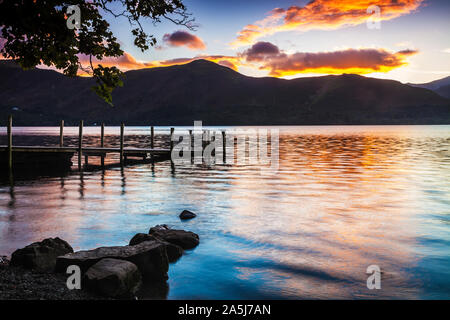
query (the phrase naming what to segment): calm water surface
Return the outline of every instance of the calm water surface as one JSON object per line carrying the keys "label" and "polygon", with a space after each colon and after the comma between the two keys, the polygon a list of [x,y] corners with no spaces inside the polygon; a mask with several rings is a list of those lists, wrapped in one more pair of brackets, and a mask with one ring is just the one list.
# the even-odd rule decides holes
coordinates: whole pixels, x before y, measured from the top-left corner
{"label": "calm water surface", "polygon": [[[346,298],[450,298],[450,126],[325,126],[321,127],[280,127],[280,171],[274,175],[261,175],[258,165],[204,166],[178,166],[172,169],[169,162],[132,166],[105,171],[74,173],[65,176],[15,181],[13,188],[4,181],[0,186],[0,253],[9,254],[18,248],[43,238],[58,236],[68,241],[76,250],[108,245],[126,245],[135,233],[148,231],[149,227],[162,223],[199,233],[201,244],[170,267],[168,289],[163,295],[170,299]],[[57,144],[59,128],[14,128],[15,144]],[[149,143],[147,127],[127,128],[126,146],[143,146]],[[368,290],[366,286],[366,267],[375,264],[382,269],[382,290]],[[98,145],[98,128],[86,128],[85,145]],[[198,213],[198,218],[182,223],[178,215],[184,208]],[[117,135],[119,128],[107,128],[107,145],[118,146]],[[77,128],[67,128],[66,145],[76,145]],[[167,146],[166,128],[158,132],[157,146]]]}

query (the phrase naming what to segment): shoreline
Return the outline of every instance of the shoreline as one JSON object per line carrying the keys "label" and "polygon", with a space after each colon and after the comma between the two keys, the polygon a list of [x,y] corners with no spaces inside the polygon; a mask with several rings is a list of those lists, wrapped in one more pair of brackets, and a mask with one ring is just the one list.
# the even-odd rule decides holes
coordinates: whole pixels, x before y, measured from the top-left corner
{"label": "shoreline", "polygon": [[[67,289],[66,282],[68,275],[59,273],[44,273],[26,269],[21,267],[3,266],[0,269],[0,301],[17,300],[118,300],[113,298],[97,295],[91,291],[87,290]],[[152,286],[143,286],[139,291],[134,299],[139,300],[167,300],[167,295],[169,288],[168,283],[153,283]]]}
{"label": "shoreline", "polygon": [[106,298],[97,296],[90,292],[83,290],[69,290],[66,285],[66,274],[44,273],[25,269],[21,267],[15,267],[7,265],[0,268],[0,300],[97,300]]}

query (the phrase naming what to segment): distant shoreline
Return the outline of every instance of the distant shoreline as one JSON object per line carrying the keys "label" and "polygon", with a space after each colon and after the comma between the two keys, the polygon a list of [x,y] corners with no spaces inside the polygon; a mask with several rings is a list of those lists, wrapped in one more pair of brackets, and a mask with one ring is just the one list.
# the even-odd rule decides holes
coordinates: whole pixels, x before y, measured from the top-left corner
{"label": "distant shoreline", "polygon": [[[204,124],[203,128],[217,128],[240,127],[320,127],[325,126],[330,127],[353,126],[351,127],[364,126],[446,126],[450,125],[450,119],[448,122],[424,123],[389,123],[381,124],[383,123],[351,124]],[[39,124],[25,124],[15,123],[14,128],[18,129],[21,128],[60,128],[56,122],[54,125],[48,124],[41,125]],[[172,127],[189,128],[193,127],[192,123],[190,124],[151,124],[156,128],[168,128]],[[126,123],[126,127],[150,127],[150,123],[140,124],[130,124]],[[70,127],[75,128],[79,126],[76,122],[65,122],[65,128]],[[120,127],[120,123],[105,123],[105,127]],[[84,127],[100,127],[100,124],[89,123],[85,123]],[[5,126],[4,124],[0,126],[0,133],[2,133]]]}

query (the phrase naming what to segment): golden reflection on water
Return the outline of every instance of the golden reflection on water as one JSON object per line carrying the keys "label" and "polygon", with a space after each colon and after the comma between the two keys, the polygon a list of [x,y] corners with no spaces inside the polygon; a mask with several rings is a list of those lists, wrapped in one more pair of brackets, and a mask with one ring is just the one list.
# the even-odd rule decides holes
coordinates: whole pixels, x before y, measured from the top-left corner
{"label": "golden reflection on water", "polygon": [[[104,245],[125,245],[134,233],[146,231],[153,224],[166,223],[200,233],[202,244],[173,268],[175,280],[170,286],[169,297],[184,298],[184,288],[195,278],[194,290],[206,294],[207,281],[230,283],[217,297],[237,298],[231,288],[238,281],[258,291],[242,298],[273,297],[303,298],[420,297],[424,294],[422,272],[435,272],[448,262],[448,257],[432,241],[449,242],[450,192],[450,127],[295,127],[282,129],[280,134],[279,171],[272,175],[261,175],[259,165],[207,166],[179,166],[173,170],[167,162],[154,165],[146,165],[32,181],[17,181],[12,192],[8,187],[2,187],[0,215],[0,253],[10,253],[15,249],[31,242],[58,235],[73,244],[76,249],[86,249]],[[366,288],[366,268],[374,263],[383,270],[381,291],[374,292]],[[198,212],[200,216],[187,224],[180,224],[176,213],[187,208]],[[126,139],[130,145],[138,146],[148,140],[137,131]],[[227,269],[219,270],[209,267],[223,258]],[[429,256],[438,256],[441,260],[423,268]],[[426,293],[446,296],[449,291]],[[94,135],[88,143],[97,143]]]}
{"label": "golden reflection on water", "polygon": [[[423,191],[414,181],[427,178],[423,168],[427,164],[428,152],[433,152],[433,144],[430,149],[416,149],[414,141],[398,141],[399,137],[350,136],[311,136],[285,135],[280,142],[280,174],[269,178],[259,175],[257,171],[246,170],[246,179],[232,179],[233,186],[230,190],[235,205],[231,210],[235,213],[224,228],[236,236],[246,238],[258,243],[270,244],[275,247],[270,250],[235,250],[236,253],[249,259],[261,258],[275,261],[291,270],[290,274],[279,272],[278,277],[284,278],[286,291],[292,291],[293,296],[315,296],[341,298],[350,298],[369,290],[350,288],[347,293],[343,289],[339,280],[318,293],[316,280],[309,283],[312,277],[304,276],[311,270],[320,270],[328,276],[361,284],[367,279],[366,268],[372,264],[380,265],[384,271],[385,287],[389,297],[399,285],[410,280],[408,273],[401,271],[407,266],[414,265],[417,258],[413,249],[415,237],[420,231],[414,216],[418,212],[417,199]],[[398,290],[397,296],[413,298],[415,289]],[[270,202],[274,189],[279,191]],[[444,174],[449,177],[448,167]],[[268,201],[259,201],[263,197]],[[243,273],[249,273],[248,267]]]}

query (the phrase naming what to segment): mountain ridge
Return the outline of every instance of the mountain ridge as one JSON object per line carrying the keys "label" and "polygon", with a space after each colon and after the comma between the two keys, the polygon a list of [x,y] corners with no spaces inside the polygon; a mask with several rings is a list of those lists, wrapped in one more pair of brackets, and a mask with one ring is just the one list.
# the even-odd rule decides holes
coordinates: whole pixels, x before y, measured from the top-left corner
{"label": "mountain ridge", "polygon": [[188,64],[130,71],[125,73],[124,86],[115,90],[113,94],[114,107],[110,107],[94,94],[90,88],[95,84],[94,79],[81,77],[69,78],[55,71],[38,69],[26,71],[6,65],[0,60],[0,116],[6,119],[7,114],[12,113],[16,125],[56,125],[61,118],[70,124],[76,124],[81,118],[88,124],[104,122],[110,125],[116,125],[123,121],[128,125],[192,125],[194,120],[203,120],[205,125],[270,125],[345,124],[450,124],[450,101],[427,89],[409,86],[394,80],[384,80],[347,74],[293,79],[289,80],[269,77],[255,78],[246,76],[226,67],[204,60],[196,60]]}
{"label": "mountain ridge", "polygon": [[440,79],[426,83],[416,84],[408,83],[408,85],[415,87],[425,88],[431,90],[444,97],[450,99],[450,76]]}

